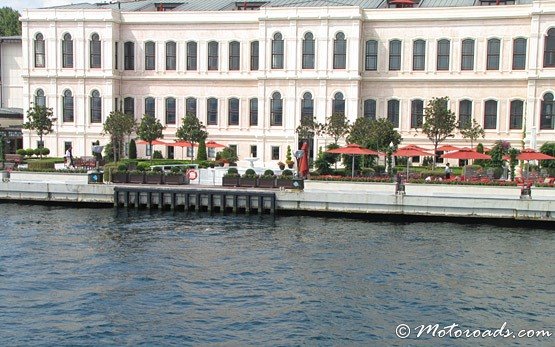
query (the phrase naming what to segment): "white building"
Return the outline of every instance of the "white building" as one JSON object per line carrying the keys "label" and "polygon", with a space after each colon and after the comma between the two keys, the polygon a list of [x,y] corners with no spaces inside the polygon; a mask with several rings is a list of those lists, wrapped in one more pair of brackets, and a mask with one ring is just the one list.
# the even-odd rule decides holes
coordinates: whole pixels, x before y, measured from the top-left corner
{"label": "white building", "polygon": [[[392,8],[385,0],[345,0],[340,7],[336,1],[299,1],[290,0],[233,2],[228,0],[207,0],[194,3],[176,0],[155,1],[148,0],[107,4],[83,4],[23,11],[23,104],[43,103],[52,108],[57,117],[55,133],[46,137],[44,145],[59,157],[70,143],[76,155],[89,155],[93,141],[109,142],[102,134],[102,121],[117,107],[133,114],[138,120],[144,113],[153,113],[166,127],[164,140],[173,140],[185,112],[194,112],[207,127],[210,139],[236,147],[240,158],[254,156],[266,163],[284,159],[287,145],[295,149],[299,143],[294,129],[300,124],[301,115],[315,115],[321,123],[333,112],[344,112],[352,122],[358,117],[387,117],[396,125],[406,144],[414,143],[430,147],[429,141],[415,129],[421,122],[422,109],[432,97],[449,96],[451,108],[460,120],[476,119],[486,130],[485,145],[504,138],[517,145],[526,133],[527,146],[537,147],[547,141],[555,140],[554,82],[555,78],[555,0],[502,2],[473,0],[422,0],[411,8]],[[35,147],[38,139],[31,133],[25,133],[24,147]],[[456,145],[468,145],[458,133],[449,143]],[[325,138],[316,138],[313,151],[331,141]],[[174,156],[181,157],[181,149]]]}

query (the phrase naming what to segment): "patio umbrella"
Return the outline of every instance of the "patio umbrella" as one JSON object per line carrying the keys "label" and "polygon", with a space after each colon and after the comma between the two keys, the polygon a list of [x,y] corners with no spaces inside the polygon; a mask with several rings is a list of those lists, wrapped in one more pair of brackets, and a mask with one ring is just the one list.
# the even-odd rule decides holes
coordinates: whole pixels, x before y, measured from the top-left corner
{"label": "patio umbrella", "polygon": [[393,156],[402,157],[407,157],[407,177],[408,179],[409,171],[409,164],[408,157],[421,156],[432,156],[434,155],[430,153],[423,150],[423,148],[415,145],[407,145],[407,146],[399,148],[397,151],[393,152]]}
{"label": "patio umbrella", "polygon": [[519,160],[523,160],[527,161],[534,160],[551,160],[555,159],[555,157],[536,151],[532,149],[525,149],[519,154],[515,157]]}
{"label": "patio umbrella", "polygon": [[[182,147],[180,148],[187,147],[194,147],[197,145],[194,145],[190,142],[182,140],[177,141],[172,143],[168,143],[164,144],[167,146]],[[183,156],[183,149],[182,151],[182,158]]]}
{"label": "patio umbrella", "polygon": [[206,143],[206,147],[209,148],[222,148],[226,147],[225,145],[217,143],[218,142],[212,141],[207,141]]}
{"label": "patio umbrella", "polygon": [[304,142],[301,148],[302,151],[303,149],[303,155],[299,160],[298,166],[300,174],[303,178],[307,176],[309,172],[308,157],[308,143]]}
{"label": "patio umbrella", "polygon": [[446,153],[441,156],[442,158],[463,159],[491,159],[491,156],[489,155],[477,152],[475,150],[467,148],[462,148],[457,151]]}
{"label": "patio umbrella", "polygon": [[[153,140],[152,143],[152,145],[167,145],[167,143],[159,140]],[[135,143],[141,145],[144,144],[149,144],[149,142],[142,140],[140,140]]]}
{"label": "patio umbrella", "polygon": [[380,153],[376,151],[365,148],[357,144],[349,144],[345,147],[341,147],[339,148],[326,151],[327,153],[338,154],[344,154],[351,155],[353,156],[352,165],[352,177],[354,177],[354,156],[357,155],[372,155],[376,156],[381,154]]}
{"label": "patio umbrella", "polygon": [[455,151],[461,149],[461,148],[454,146],[450,145],[446,144],[448,145],[443,145],[437,148],[437,151],[441,151],[446,152]]}

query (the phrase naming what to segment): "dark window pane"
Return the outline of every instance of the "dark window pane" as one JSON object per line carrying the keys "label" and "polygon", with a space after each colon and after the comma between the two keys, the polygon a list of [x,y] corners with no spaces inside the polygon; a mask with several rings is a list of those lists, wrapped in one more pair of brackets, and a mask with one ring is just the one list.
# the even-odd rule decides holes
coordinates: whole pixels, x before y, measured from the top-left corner
{"label": "dark window pane", "polygon": [[127,70],[134,70],[134,43],[132,42],[125,42],[124,45],[124,69]]}
{"label": "dark window pane", "polygon": [[448,70],[449,68],[450,54],[450,41],[448,40],[440,40],[438,41],[437,62],[437,70]]}
{"label": "dark window pane", "polygon": [[488,40],[487,49],[487,70],[497,70],[499,69],[500,51],[500,40],[498,39],[490,39]]}
{"label": "dark window pane", "polygon": [[376,120],[376,101],[372,99],[368,99],[364,101],[364,117],[369,119]]}
{"label": "dark window pane", "polygon": [[518,38],[513,41],[513,70],[524,70],[526,65],[526,52],[527,40],[524,38]]}
{"label": "dark window pane", "polygon": [[249,103],[250,109],[250,125],[253,126],[257,126],[258,124],[258,99],[256,98],[252,98]]}
{"label": "dark window pane", "polygon": [[365,69],[368,71],[376,71],[377,69],[378,51],[378,45],[377,41],[373,40],[370,40],[366,42]]}
{"label": "dark window pane", "polygon": [[187,70],[197,70],[197,43],[195,42],[188,42],[187,45]]}
{"label": "dark window pane", "polygon": [[251,43],[251,55],[250,68],[253,72],[259,69],[259,43],[258,41],[254,41],[252,42]]}
{"label": "dark window pane", "polygon": [[166,45],[166,70],[176,70],[176,43],[174,42],[167,42]]}
{"label": "dark window pane", "polygon": [[155,46],[154,42],[146,42],[145,45],[145,70],[154,70],[155,68]]}
{"label": "dark window pane", "polygon": [[239,125],[239,99],[235,98],[233,98],[228,100],[228,124],[231,125]]}
{"label": "dark window pane", "polygon": [[166,101],[166,124],[176,124],[176,99],[174,98],[167,98]]}
{"label": "dark window pane", "polygon": [[209,98],[207,101],[207,124],[210,125],[217,125],[218,121],[218,100],[214,98]]}
{"label": "dark window pane", "polygon": [[473,70],[474,68],[474,40],[470,39],[465,39],[462,43],[461,69],[462,70]]}
{"label": "dark window pane", "polygon": [[391,71],[395,71],[400,70],[401,64],[401,41],[397,40],[394,40],[389,42],[389,70]]}

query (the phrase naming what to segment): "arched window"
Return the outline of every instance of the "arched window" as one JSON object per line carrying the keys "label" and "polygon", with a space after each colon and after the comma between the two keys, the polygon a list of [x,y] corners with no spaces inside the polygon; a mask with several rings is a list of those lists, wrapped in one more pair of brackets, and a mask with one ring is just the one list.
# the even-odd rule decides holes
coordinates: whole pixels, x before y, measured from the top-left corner
{"label": "arched window", "polygon": [[375,40],[369,40],[366,42],[365,63],[365,70],[370,71],[375,71],[377,70],[378,60],[378,42]]}
{"label": "arched window", "polygon": [[438,71],[445,70],[449,70],[450,54],[450,41],[446,39],[443,39],[438,41],[437,46],[437,63],[436,67]]}
{"label": "arched window", "polygon": [[219,54],[218,52],[219,46],[218,42],[212,41],[208,43],[208,70],[218,70],[218,60]]}
{"label": "arched window", "polygon": [[473,70],[474,68],[474,51],[475,41],[472,39],[466,39],[462,41],[461,62],[461,70]]}
{"label": "arched window", "polygon": [[155,70],[155,43],[151,41],[149,41],[145,43],[145,70]]}
{"label": "arched window", "polygon": [[546,38],[545,36],[544,45],[544,62],[543,66],[546,67],[555,67],[555,28],[551,28],[548,32]]}
{"label": "arched window", "polygon": [[34,49],[35,59],[34,66],[38,68],[44,68],[45,66],[45,43],[43,35],[41,33],[37,33],[35,37],[34,45]]}
{"label": "arched window", "polygon": [[186,115],[193,114],[191,115],[197,116],[197,101],[195,98],[191,97],[190,97],[186,99]]}
{"label": "arched window", "polygon": [[522,129],[524,102],[521,100],[512,100],[510,106],[510,129]]}
{"label": "arched window", "polygon": [[132,42],[125,42],[124,45],[124,70],[134,70],[134,43]]}
{"label": "arched window", "polygon": [[283,106],[283,101],[279,92],[274,92],[270,101],[270,125],[273,126],[282,126]]}
{"label": "arched window", "polygon": [[165,102],[166,112],[165,111],[166,124],[176,124],[176,99],[172,97],[168,97]]}
{"label": "arched window", "polygon": [[251,71],[255,71],[259,69],[259,41],[252,41],[250,45],[250,55],[251,53],[250,60],[250,69]]}
{"label": "arched window", "polygon": [[249,112],[250,122],[250,126],[257,126],[258,124],[258,99],[256,98],[251,98],[249,101]]}
{"label": "arched window", "polygon": [[389,70],[392,71],[396,71],[400,70],[401,64],[401,41],[399,40],[391,40],[389,43]]}
{"label": "arched window", "polygon": [[168,41],[170,42],[166,42],[166,70],[176,70],[176,54],[177,56],[176,49],[176,43],[173,41]]}
{"label": "arched window", "polygon": [[512,65],[513,70],[524,70],[526,65],[526,60],[527,38],[517,38],[513,40],[513,67]]}
{"label": "arched window", "polygon": [[145,109],[144,114],[154,117],[155,117],[155,99],[152,97],[149,97],[145,98]]}
{"label": "arched window", "polygon": [[230,98],[228,101],[228,125],[239,125],[239,99],[235,98]]}
{"label": "arched window", "polygon": [[215,98],[209,98],[207,101],[207,124],[210,125],[217,125],[218,123],[218,100]]}
{"label": "arched window", "polygon": [[90,102],[90,107],[91,123],[101,123],[102,121],[102,104],[100,94],[97,90],[93,90],[91,93]]}
{"label": "arched window", "polygon": [[304,36],[302,44],[302,69],[314,69],[315,59],[315,43],[313,33],[307,32]]}
{"label": "arched window", "polygon": [[274,34],[272,42],[272,60],[271,65],[272,69],[283,69],[284,65],[284,44],[283,39],[281,33],[280,34],[279,32]]}
{"label": "arched window", "polygon": [[336,34],[334,42],[334,48],[333,69],[346,69],[346,62],[347,44],[344,33],[340,32]]}
{"label": "arched window", "polygon": [[193,41],[191,41],[187,43],[187,60],[186,64],[187,66],[187,70],[191,71],[192,70],[197,70],[197,43]]}
{"label": "arched window", "polygon": [[425,68],[425,60],[426,42],[423,40],[415,40],[413,43],[413,70],[418,71],[424,70]]}
{"label": "arched window", "polygon": [[392,123],[395,128],[399,128],[399,104],[400,106],[399,100],[393,99],[388,101],[388,108],[387,119]]}
{"label": "arched window", "polygon": [[365,118],[373,120],[376,120],[376,100],[372,99],[368,99],[364,101],[364,110],[363,110]]}
{"label": "arched window", "polygon": [[46,107],[46,100],[44,91],[41,89],[37,89],[35,95],[35,105],[39,106]]}
{"label": "arched window", "polygon": [[496,100],[488,100],[485,102],[484,111],[484,129],[496,129],[497,127],[497,104],[498,104]]}
{"label": "arched window", "polygon": [[99,35],[95,33],[91,36],[90,45],[90,68],[100,68],[101,66],[101,42],[99,38]]}
{"label": "arched window", "polygon": [[69,90],[65,90],[62,98],[63,110],[62,108],[63,114],[63,122],[74,122],[74,102],[72,92]]}
{"label": "arched window", "polygon": [[491,39],[489,39],[487,43],[487,70],[497,70],[499,69],[500,59],[500,40],[495,38]]}
{"label": "arched window", "polygon": [[555,104],[554,97],[552,93],[546,93],[543,98],[541,105],[540,124],[540,129],[548,129],[552,130],[555,129]]}
{"label": "arched window", "polygon": [[424,104],[423,100],[412,100],[411,103],[411,123],[410,127],[413,128],[421,128],[423,124],[423,114]]}
{"label": "arched window", "polygon": [[240,46],[239,42],[235,41],[233,41],[229,43],[229,70],[239,70],[240,68]]}
{"label": "arched window", "polygon": [[130,115],[131,115],[134,117],[135,112],[134,105],[134,98],[132,97],[128,97],[124,98],[124,113]]}
{"label": "arched window", "polygon": [[301,123],[310,121],[313,119],[314,115],[314,103],[312,95],[310,92],[305,92],[301,101]]}
{"label": "arched window", "polygon": [[334,98],[332,101],[332,114],[341,114],[345,115],[345,102],[343,94],[341,92],[337,92],[336,94],[335,92]]}
{"label": "arched window", "polygon": [[65,68],[73,68],[73,43],[71,35],[67,33],[63,36],[62,45],[62,67]]}
{"label": "arched window", "polygon": [[472,124],[472,101],[468,100],[461,100],[459,103],[459,127],[463,128],[466,127],[470,127]]}

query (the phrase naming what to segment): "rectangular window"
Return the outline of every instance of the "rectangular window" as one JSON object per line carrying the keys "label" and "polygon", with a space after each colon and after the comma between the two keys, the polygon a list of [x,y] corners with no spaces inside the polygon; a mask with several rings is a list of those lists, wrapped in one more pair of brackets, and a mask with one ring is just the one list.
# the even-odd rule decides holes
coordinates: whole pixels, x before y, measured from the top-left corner
{"label": "rectangular window", "polygon": [[118,57],[118,42],[115,42],[114,47],[114,66],[115,70],[118,70],[119,66]]}
{"label": "rectangular window", "polygon": [[498,39],[490,39],[488,40],[487,49],[487,70],[497,70],[499,69],[500,57],[500,40]]}
{"label": "rectangular window", "polygon": [[389,70],[392,71],[396,71],[400,70],[401,64],[401,41],[397,40],[394,40],[389,42]]}
{"label": "rectangular window", "polygon": [[230,42],[229,47],[229,70],[239,70],[240,68],[240,46],[239,42],[233,41],[235,42]]}
{"label": "rectangular window", "polygon": [[376,101],[372,99],[368,99],[364,101],[364,117],[368,119],[375,120],[376,120]]}
{"label": "rectangular window", "polygon": [[233,98],[228,100],[228,124],[231,125],[239,125],[239,99],[235,98]]}
{"label": "rectangular window", "polygon": [[251,98],[249,104],[250,108],[249,112],[250,118],[250,126],[258,126],[258,99],[256,98]]}
{"label": "rectangular window", "polygon": [[259,43],[258,41],[254,41],[252,42],[251,43],[251,50],[250,69],[251,71],[255,71],[259,69]]}
{"label": "rectangular window", "polygon": [[194,148],[192,147],[186,147],[186,156],[188,157],[192,157],[190,158],[194,157]]}
{"label": "rectangular window", "polygon": [[474,40],[470,39],[466,39],[462,42],[461,65],[461,70],[473,70],[474,68]]}
{"label": "rectangular window", "polygon": [[124,45],[124,70],[134,70],[134,43],[132,42],[125,42]]}
{"label": "rectangular window", "polygon": [[174,98],[167,98],[166,101],[166,124],[176,124],[176,99]]}
{"label": "rectangular window", "polygon": [[250,148],[250,155],[252,158],[256,158],[258,157],[257,152],[257,146],[255,145],[251,145]]}
{"label": "rectangular window", "polygon": [[196,116],[197,116],[197,102],[195,98],[187,98],[186,101],[186,114],[192,114]]}
{"label": "rectangular window", "polygon": [[130,97],[126,97],[125,99],[124,97],[124,113],[127,114],[134,116],[134,98]]}
{"label": "rectangular window", "polygon": [[438,48],[437,55],[437,69],[438,71],[443,70],[449,70],[450,52],[450,41],[448,40],[439,40],[438,43],[437,50]]}
{"label": "rectangular window", "polygon": [[493,100],[489,100],[485,102],[484,123],[484,129],[496,129],[497,125],[497,101]]}
{"label": "rectangular window", "polygon": [[208,70],[218,70],[218,43],[216,42],[209,42],[208,45]]}
{"label": "rectangular window", "polygon": [[471,118],[472,116],[472,102],[469,100],[462,100],[459,104],[459,126],[462,127],[470,127],[472,122]]}
{"label": "rectangular window", "polygon": [[271,160],[279,160],[280,158],[280,147],[278,146],[271,146]]}
{"label": "rectangular window", "polygon": [[145,45],[145,70],[154,70],[155,68],[155,46],[154,42],[147,42]]}
{"label": "rectangular window", "polygon": [[411,103],[411,128],[421,128],[423,124],[423,104],[424,104],[422,100],[413,100]]}
{"label": "rectangular window", "polygon": [[100,68],[101,66],[101,42],[100,40],[96,40],[92,39],[90,43],[90,68]]}
{"label": "rectangular window", "polygon": [[197,43],[195,42],[188,42],[187,45],[187,70],[197,70]]}
{"label": "rectangular window", "polygon": [[365,68],[365,70],[370,71],[375,71],[377,70],[378,48],[378,42],[374,40],[370,40],[366,42]]}
{"label": "rectangular window", "polygon": [[176,43],[174,42],[167,42],[166,45],[166,70],[176,70]]}
{"label": "rectangular window", "polygon": [[512,100],[510,106],[510,129],[522,129],[523,113],[523,101],[519,100]]}
{"label": "rectangular window", "polygon": [[524,70],[526,65],[526,52],[527,40],[524,38],[518,38],[513,41],[513,70]]}
{"label": "rectangular window", "polygon": [[150,116],[155,117],[155,99],[151,97],[145,99],[145,114]]}
{"label": "rectangular window", "polygon": [[424,40],[416,40],[413,44],[413,70],[416,71],[421,71],[425,69],[425,56],[426,44]]}
{"label": "rectangular window", "polygon": [[399,101],[397,100],[389,100],[388,103],[388,110],[387,119],[392,123],[395,128],[399,128]]}
{"label": "rectangular window", "polygon": [[238,152],[237,148],[237,145],[235,144],[231,144],[227,146],[231,149],[230,150],[235,154],[236,157]]}
{"label": "rectangular window", "polygon": [[65,68],[73,68],[73,41],[70,39],[64,39],[62,42],[62,67]]}
{"label": "rectangular window", "polygon": [[209,98],[207,101],[207,124],[210,125],[217,125],[218,123],[218,103],[217,99],[213,98]]}

